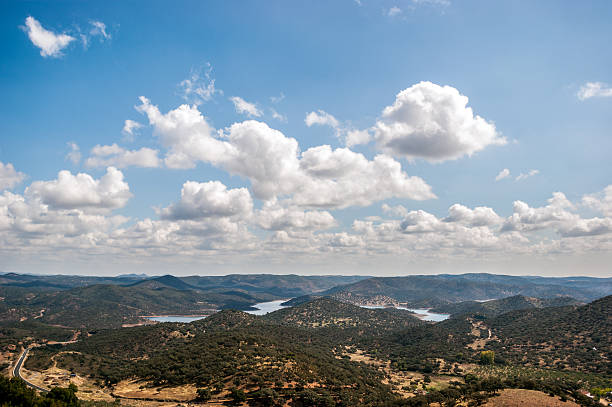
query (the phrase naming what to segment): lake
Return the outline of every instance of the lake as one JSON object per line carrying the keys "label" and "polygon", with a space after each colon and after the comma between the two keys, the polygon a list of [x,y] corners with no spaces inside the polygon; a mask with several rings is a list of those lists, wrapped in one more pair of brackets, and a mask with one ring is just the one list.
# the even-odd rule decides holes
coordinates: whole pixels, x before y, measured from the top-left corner
{"label": "lake", "polygon": [[161,322],[175,322],[188,323],[208,317],[206,316],[185,316],[169,315],[164,316],[150,316],[145,318],[152,321]]}
{"label": "lake", "polygon": [[[263,315],[285,308],[290,307],[281,305],[286,299],[278,300],[254,304],[252,307],[257,309],[254,310],[244,311],[253,315]],[[421,319],[426,321],[437,322],[445,320],[449,318],[449,314],[441,314],[429,312],[429,309],[415,309],[398,306],[394,308],[412,311]],[[185,316],[168,315],[164,316],[157,316],[145,317],[150,320],[160,322],[178,322],[187,323],[206,318],[206,316]],[[381,309],[386,307],[380,306],[360,306],[364,308],[375,309]]]}
{"label": "lake", "polygon": [[[430,312],[429,309],[419,309],[409,308],[398,306],[393,308],[411,311],[418,315],[416,316],[425,321],[436,322],[444,321],[450,317],[450,314],[441,314]],[[388,307],[380,306],[365,306],[364,304],[363,308],[374,309],[383,309]]]}
{"label": "lake", "polygon": [[[282,309],[287,307],[280,304],[288,300],[284,299],[282,300],[278,300],[254,304],[252,307],[257,309],[255,310],[244,311],[254,315],[264,315],[277,310]],[[175,322],[188,323],[208,317],[206,316],[189,316],[167,315],[161,316],[154,316],[144,317],[147,319],[158,322]]]}
{"label": "lake", "polygon": [[251,310],[246,312],[253,315],[263,315],[288,307],[287,306],[280,305],[288,299],[281,300],[277,300],[268,302],[259,303],[252,306],[258,310]]}

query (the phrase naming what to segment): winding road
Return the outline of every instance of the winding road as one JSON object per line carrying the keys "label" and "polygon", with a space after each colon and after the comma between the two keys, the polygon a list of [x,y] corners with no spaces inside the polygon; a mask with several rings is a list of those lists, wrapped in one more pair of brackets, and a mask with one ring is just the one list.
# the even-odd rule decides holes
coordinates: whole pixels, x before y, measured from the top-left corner
{"label": "winding road", "polygon": [[31,348],[26,348],[22,353],[18,361],[13,370],[13,376],[21,379],[30,387],[42,392],[48,392],[48,390],[38,386],[28,381],[24,378],[21,375],[21,369],[25,360],[30,349]]}

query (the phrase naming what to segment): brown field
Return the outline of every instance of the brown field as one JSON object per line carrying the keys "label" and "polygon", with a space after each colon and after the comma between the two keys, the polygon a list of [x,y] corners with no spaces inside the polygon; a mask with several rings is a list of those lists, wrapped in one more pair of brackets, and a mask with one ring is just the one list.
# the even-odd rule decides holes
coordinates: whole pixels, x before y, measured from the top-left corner
{"label": "brown field", "polygon": [[168,400],[182,402],[187,402],[194,399],[196,396],[196,387],[193,385],[187,385],[175,387],[147,387],[147,383],[140,381],[129,381],[125,380],[118,383],[113,390],[113,394],[121,398],[144,399],[149,399],[163,401]]}
{"label": "brown field", "polygon": [[526,407],[530,406],[545,407],[579,407],[579,405],[570,401],[563,402],[559,398],[549,396],[546,394],[538,391],[518,389],[506,389],[500,392],[500,395],[492,398],[485,404],[485,407]]}

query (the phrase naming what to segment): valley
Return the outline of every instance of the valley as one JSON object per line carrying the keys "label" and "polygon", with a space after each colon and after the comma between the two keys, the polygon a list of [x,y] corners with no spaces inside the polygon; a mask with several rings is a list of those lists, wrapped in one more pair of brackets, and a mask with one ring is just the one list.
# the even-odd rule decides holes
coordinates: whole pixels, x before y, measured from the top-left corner
{"label": "valley", "polygon": [[[554,397],[590,406],[586,392],[599,388],[609,388],[612,375],[612,296],[607,296],[587,303],[565,295],[570,292],[587,300],[597,295],[582,287],[547,288],[557,296],[539,299],[520,294],[487,301],[449,302],[447,283],[455,286],[457,300],[472,294],[474,277],[465,284],[465,293],[453,277],[426,303],[410,289],[372,292],[345,296],[352,284],[307,293],[305,288],[289,301],[281,295],[297,288],[270,286],[266,289],[241,286],[206,291],[182,284],[186,278],[148,278],[125,286],[120,284],[84,286],[56,291],[3,285],[5,317],[0,326],[4,373],[9,377],[24,349],[30,349],[20,375],[39,388],[76,386],[79,399],[100,403],[197,403],[211,405],[325,405],[350,406],[475,405],[503,400],[521,389],[541,393],[554,406]],[[493,284],[488,281],[485,297],[507,289],[507,280]],[[226,301],[229,295],[249,300],[240,304],[244,311],[232,309]],[[531,293],[542,289],[528,282],[518,285],[520,292]],[[442,304],[434,308],[405,309],[414,304]],[[597,289],[610,282],[597,280]],[[206,317],[192,311],[206,309]],[[482,359],[490,352],[491,360]],[[85,297],[84,293],[100,294]]]}

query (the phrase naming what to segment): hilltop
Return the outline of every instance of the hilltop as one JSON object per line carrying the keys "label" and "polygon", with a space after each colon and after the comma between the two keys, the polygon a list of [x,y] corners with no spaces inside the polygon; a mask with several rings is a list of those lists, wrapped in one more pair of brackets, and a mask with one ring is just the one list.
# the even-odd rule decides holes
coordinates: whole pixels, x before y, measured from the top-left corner
{"label": "hilltop", "polygon": [[358,328],[367,329],[371,332],[380,332],[418,326],[426,324],[408,311],[391,308],[385,309],[368,309],[325,297],[321,297],[299,305],[273,312],[264,316],[265,320],[285,325],[312,328]]}
{"label": "hilltop", "polygon": [[475,301],[468,301],[440,306],[432,309],[432,312],[449,314],[453,315],[464,314],[476,314],[490,316],[496,316],[510,311],[524,309],[537,308],[556,307],[572,305],[585,305],[571,297],[537,298],[520,295],[500,299],[481,302]]}

